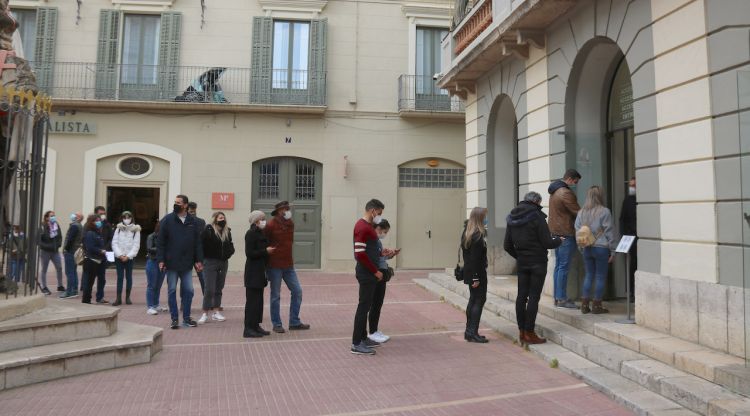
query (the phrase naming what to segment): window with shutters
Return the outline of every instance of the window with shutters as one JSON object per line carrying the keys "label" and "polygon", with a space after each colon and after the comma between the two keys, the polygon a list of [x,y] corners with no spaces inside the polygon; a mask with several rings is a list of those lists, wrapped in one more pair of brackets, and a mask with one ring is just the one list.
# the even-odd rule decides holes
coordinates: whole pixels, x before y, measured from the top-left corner
{"label": "window with shutters", "polygon": [[31,64],[36,76],[37,85],[41,91],[51,94],[53,83],[53,73],[55,62],[55,50],[57,34],[57,8],[40,7],[36,9],[13,9],[12,13],[17,20],[24,58],[28,60]]}

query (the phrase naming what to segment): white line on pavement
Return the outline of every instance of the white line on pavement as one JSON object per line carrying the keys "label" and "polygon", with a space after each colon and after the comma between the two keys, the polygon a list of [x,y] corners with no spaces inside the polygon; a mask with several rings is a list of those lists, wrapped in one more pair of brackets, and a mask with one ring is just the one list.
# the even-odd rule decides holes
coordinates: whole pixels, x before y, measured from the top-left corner
{"label": "white line on pavement", "polygon": [[[443,301],[437,300],[429,300],[427,301],[402,301],[384,302],[385,305],[408,304],[427,304],[444,303]],[[359,304],[353,303],[321,303],[317,304],[305,303],[304,305],[305,307],[312,306],[356,306]],[[221,306],[225,309],[243,309],[246,307],[243,305],[230,305],[226,306]],[[281,304],[280,307],[288,307],[288,304]],[[269,309],[269,305],[264,305],[265,309]]]}

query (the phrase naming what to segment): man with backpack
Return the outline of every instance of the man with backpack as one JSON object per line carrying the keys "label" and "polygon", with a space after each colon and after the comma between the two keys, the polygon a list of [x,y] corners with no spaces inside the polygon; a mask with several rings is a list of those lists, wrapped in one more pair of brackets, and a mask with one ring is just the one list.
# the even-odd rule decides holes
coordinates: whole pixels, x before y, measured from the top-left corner
{"label": "man with backpack", "polygon": [[581,178],[580,173],[574,169],[568,169],[561,180],[557,180],[551,183],[548,189],[550,195],[548,224],[550,232],[554,235],[564,237],[562,244],[555,251],[556,262],[554,272],[554,292],[555,306],[564,308],[577,309],[577,305],[567,297],[567,279],[571,260],[576,249],[574,222],[580,208],[575,194],[570,187],[577,185]]}

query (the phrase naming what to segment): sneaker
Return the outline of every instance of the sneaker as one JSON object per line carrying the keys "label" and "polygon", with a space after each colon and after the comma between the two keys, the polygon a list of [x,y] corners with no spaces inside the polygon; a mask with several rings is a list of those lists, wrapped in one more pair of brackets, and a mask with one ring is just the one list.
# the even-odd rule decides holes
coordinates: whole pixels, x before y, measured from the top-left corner
{"label": "sneaker", "polygon": [[374,341],[368,338],[366,338],[360,343],[362,344],[369,348],[376,348],[382,345],[381,343]]}
{"label": "sneaker", "polygon": [[179,328],[179,324],[178,320],[173,320],[172,319],[170,328],[174,330],[180,329]]}
{"label": "sneaker", "polygon": [[578,306],[572,300],[568,299],[566,300],[556,300],[555,302],[555,306],[560,308],[577,309],[578,309]]}
{"label": "sneaker", "polygon": [[360,344],[354,345],[353,343],[350,350],[352,354],[361,355],[375,355],[376,351],[373,349],[365,345],[364,342],[360,342]]}
{"label": "sneaker", "polygon": [[45,295],[49,295],[47,296],[51,295],[51,294],[50,290],[46,287],[45,287],[41,289],[41,292]]}
{"label": "sneaker", "polygon": [[208,315],[205,313],[203,313],[201,317],[199,319],[197,323],[201,325],[206,323],[208,319]]}
{"label": "sneaker", "polygon": [[158,313],[157,309],[156,309],[152,307],[150,308],[148,308],[147,313],[149,315],[157,315]]}
{"label": "sneaker", "polygon": [[254,330],[259,333],[260,333],[265,336],[271,335],[271,332],[263,329],[259,324]]}
{"label": "sneaker", "polygon": [[286,332],[283,326],[274,326],[272,330],[276,333],[284,333]]}
{"label": "sneaker", "polygon": [[226,319],[221,313],[217,311],[218,312],[213,313],[212,317],[212,321],[213,320],[221,322],[225,321]]}
{"label": "sneaker", "polygon": [[308,324],[300,323],[296,325],[290,325],[289,328],[291,330],[308,330],[310,329],[310,325]]}
{"label": "sneaker", "polygon": [[59,295],[59,298],[63,299],[72,298],[77,296],[77,293],[72,293],[64,292]]}
{"label": "sneaker", "polygon": [[380,331],[376,331],[375,333],[369,335],[368,338],[371,340],[382,344],[386,342],[391,338]]}
{"label": "sneaker", "polygon": [[195,321],[190,317],[188,319],[183,321],[183,326],[186,327],[195,327],[197,326],[197,322]]}
{"label": "sneaker", "polygon": [[167,312],[170,310],[166,307],[160,306],[157,306],[155,309],[159,312]]}
{"label": "sneaker", "polygon": [[107,300],[103,298],[101,299],[96,301],[97,304],[108,304],[111,303]]}
{"label": "sneaker", "polygon": [[64,292],[66,291],[65,287],[61,286],[58,286],[57,288],[57,292]]}

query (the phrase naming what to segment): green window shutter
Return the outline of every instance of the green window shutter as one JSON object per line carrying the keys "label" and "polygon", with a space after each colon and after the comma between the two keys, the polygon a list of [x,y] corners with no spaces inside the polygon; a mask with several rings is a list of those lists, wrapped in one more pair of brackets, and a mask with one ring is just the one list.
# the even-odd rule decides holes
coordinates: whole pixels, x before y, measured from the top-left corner
{"label": "green window shutter", "polygon": [[309,90],[309,104],[314,105],[326,105],[326,82],[327,28],[327,18],[322,19],[312,19],[310,27],[310,41],[309,82],[308,86]]}
{"label": "green window shutter", "polygon": [[271,99],[272,62],[273,46],[273,20],[269,17],[253,17],[253,33],[252,44],[251,69],[250,102],[259,104],[266,103],[270,103]]}
{"label": "green window shutter", "polygon": [[117,10],[104,9],[100,11],[100,21],[98,45],[95,88],[95,97],[98,99],[116,99],[118,68],[117,64],[119,43],[120,21],[121,13]]}
{"label": "green window shutter", "polygon": [[36,39],[34,56],[26,58],[34,61],[37,83],[40,91],[51,94],[53,83],[53,72],[55,61],[55,52],[57,28],[57,18],[58,12],[57,8],[46,8],[42,7],[37,9],[36,16]]}
{"label": "green window shutter", "polygon": [[177,94],[180,51],[181,27],[182,14],[178,12],[161,13],[159,48],[158,72],[159,76],[158,83],[160,99],[173,99]]}

